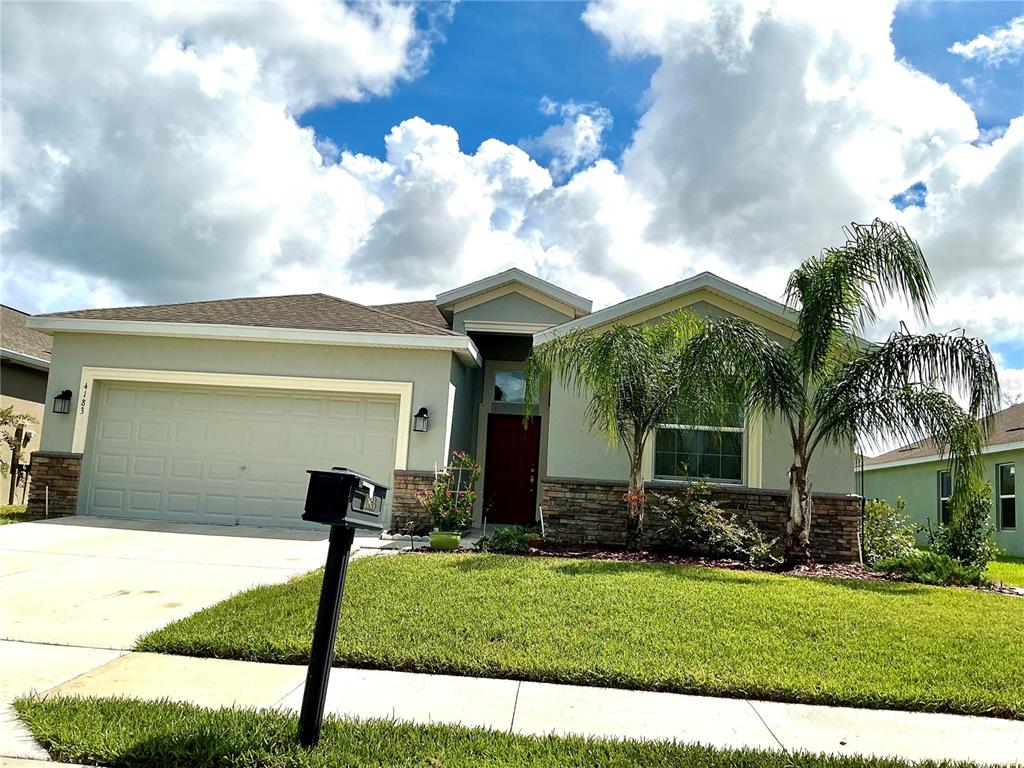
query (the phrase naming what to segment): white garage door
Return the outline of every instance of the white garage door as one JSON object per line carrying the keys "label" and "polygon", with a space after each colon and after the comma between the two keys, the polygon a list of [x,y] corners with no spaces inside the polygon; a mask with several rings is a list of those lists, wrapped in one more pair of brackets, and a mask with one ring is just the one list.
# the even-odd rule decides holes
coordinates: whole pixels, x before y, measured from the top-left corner
{"label": "white garage door", "polygon": [[395,462],[399,404],[398,397],[332,393],[110,382],[102,384],[95,396],[83,470],[82,489],[86,514],[172,521],[267,526],[302,526],[301,516],[308,480],[307,469],[347,466],[390,485]]}

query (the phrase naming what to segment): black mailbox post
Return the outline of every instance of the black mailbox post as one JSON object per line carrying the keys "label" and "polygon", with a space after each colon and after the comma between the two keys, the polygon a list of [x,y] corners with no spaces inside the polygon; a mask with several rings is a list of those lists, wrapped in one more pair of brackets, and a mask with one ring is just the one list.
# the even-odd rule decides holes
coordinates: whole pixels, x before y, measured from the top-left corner
{"label": "black mailbox post", "polygon": [[356,528],[379,530],[383,528],[380,517],[388,488],[365,476],[342,467],[334,467],[331,471],[307,470],[310,475],[303,520],[331,526],[327,556],[300,716],[298,737],[300,745],[307,748],[315,746],[319,741],[326,695],[350,550]]}

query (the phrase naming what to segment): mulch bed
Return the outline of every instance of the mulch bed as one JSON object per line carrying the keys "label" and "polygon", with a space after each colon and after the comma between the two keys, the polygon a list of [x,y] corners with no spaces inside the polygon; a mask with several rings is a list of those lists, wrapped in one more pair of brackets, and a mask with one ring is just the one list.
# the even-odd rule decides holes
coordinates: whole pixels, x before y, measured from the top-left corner
{"label": "mulch bed", "polygon": [[[653,551],[633,551],[596,547],[571,547],[557,548],[549,546],[544,548],[530,548],[529,556],[596,560],[622,562],[667,564],[684,566],[707,567],[743,571],[757,571],[809,578],[849,579],[862,581],[914,583],[900,575],[873,571],[858,563],[809,563],[792,567],[780,566],[774,569],[760,569],[740,560],[685,556]],[[1024,598],[1024,589],[1002,584],[994,584],[987,587],[953,587]],[[430,546],[417,548],[416,552],[431,552]]]}

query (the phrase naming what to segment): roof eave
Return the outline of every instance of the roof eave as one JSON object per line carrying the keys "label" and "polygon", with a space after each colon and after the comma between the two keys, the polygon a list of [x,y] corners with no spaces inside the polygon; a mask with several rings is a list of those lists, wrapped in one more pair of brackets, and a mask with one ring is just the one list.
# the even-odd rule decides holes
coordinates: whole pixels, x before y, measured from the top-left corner
{"label": "roof eave", "polygon": [[303,329],[217,324],[114,320],[87,318],[51,317],[29,317],[28,327],[51,335],[56,332],[126,335],[311,344],[402,349],[443,350],[456,354],[464,363],[477,367],[482,366],[482,358],[473,341],[467,336],[451,334],[413,334]]}
{"label": "roof eave", "polygon": [[[876,470],[930,463],[938,461],[948,461],[948,454],[940,453],[927,454],[929,455],[903,459],[895,459],[873,464],[865,462],[864,468],[865,472]],[[982,446],[981,454],[990,454],[1024,449],[1024,440],[1010,443],[1000,443]],[[858,467],[855,471],[860,471]]]}
{"label": "roof eave", "polygon": [[14,362],[27,367],[39,370],[48,371],[50,367],[50,361],[42,358],[39,358],[5,348],[0,348],[0,358]]}

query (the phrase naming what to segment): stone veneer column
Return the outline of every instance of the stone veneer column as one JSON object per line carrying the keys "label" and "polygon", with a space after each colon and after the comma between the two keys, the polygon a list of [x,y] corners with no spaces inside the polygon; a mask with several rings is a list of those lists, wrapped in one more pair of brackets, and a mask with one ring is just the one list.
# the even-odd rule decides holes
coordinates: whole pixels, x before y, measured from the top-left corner
{"label": "stone veneer column", "polygon": [[82,453],[54,452],[35,451],[31,456],[31,464],[30,468],[31,480],[27,510],[32,513],[43,514],[47,511],[47,493],[48,495],[48,512],[50,517],[73,515],[77,512],[77,507],[82,458]]}
{"label": "stone veneer column", "polygon": [[414,497],[415,492],[429,489],[434,481],[434,471],[396,470],[393,476],[393,486],[391,490],[391,516],[390,527],[392,531],[403,532],[409,523],[427,526],[431,523],[429,515]]}

